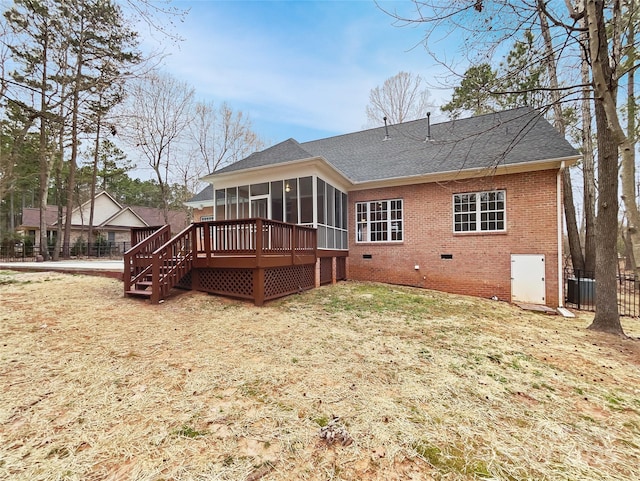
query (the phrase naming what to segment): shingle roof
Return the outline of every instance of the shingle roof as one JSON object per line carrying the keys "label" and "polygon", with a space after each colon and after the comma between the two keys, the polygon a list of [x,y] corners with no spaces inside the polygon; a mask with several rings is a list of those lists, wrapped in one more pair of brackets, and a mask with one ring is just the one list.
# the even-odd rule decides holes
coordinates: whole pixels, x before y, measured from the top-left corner
{"label": "shingle roof", "polygon": [[[165,224],[163,210],[161,209],[139,206],[128,206],[150,226],[160,226]],[[186,227],[189,223],[188,214],[183,210],[169,210],[168,215],[172,233],[176,234]]]}
{"label": "shingle roof", "polygon": [[[123,206],[123,209],[118,212],[118,214],[127,208],[131,209],[149,225],[154,226],[164,225],[164,217],[161,209],[138,206]],[[188,214],[182,210],[169,210],[169,219],[172,232],[177,233],[189,224]],[[22,212],[22,219],[21,228],[34,228],[39,229],[40,212],[38,208],[24,208]],[[52,227],[57,221],[57,206],[48,204],[46,212],[46,218],[47,226]],[[97,224],[95,228],[101,228]]]}
{"label": "shingle roof", "polygon": [[204,189],[197,193],[197,194],[187,201],[187,203],[209,202],[213,202],[213,184],[208,184]]}
{"label": "shingle roof", "polygon": [[299,143],[294,139],[291,138],[287,140],[266,149],[262,151],[253,153],[249,156],[218,171],[215,173],[221,173],[247,169],[309,158],[315,155],[303,149]]}
{"label": "shingle roof", "polygon": [[[39,208],[23,208],[22,213],[22,219],[21,228],[33,227],[39,229],[40,221],[40,212]],[[46,226],[53,226],[57,220],[57,214],[58,208],[54,205],[48,205],[45,212]],[[65,209],[63,206],[63,216]]]}
{"label": "shingle roof", "polygon": [[318,156],[325,159],[350,180],[355,183],[481,168],[492,168],[497,166],[577,156],[577,152],[539,113],[528,107],[430,125],[431,140],[427,142],[428,128],[427,118],[388,126],[389,138],[385,140],[385,127],[378,128],[302,143],[290,139],[226,167],[219,172],[230,172]]}

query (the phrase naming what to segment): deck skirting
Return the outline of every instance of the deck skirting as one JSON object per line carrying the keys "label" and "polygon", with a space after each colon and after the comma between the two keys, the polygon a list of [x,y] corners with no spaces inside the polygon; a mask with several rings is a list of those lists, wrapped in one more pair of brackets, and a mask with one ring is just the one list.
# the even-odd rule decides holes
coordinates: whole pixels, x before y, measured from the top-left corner
{"label": "deck skirting", "polygon": [[225,296],[243,299],[253,300],[256,305],[261,305],[266,301],[314,288],[315,284],[315,264],[310,264],[263,268],[195,268],[180,282],[179,287]]}

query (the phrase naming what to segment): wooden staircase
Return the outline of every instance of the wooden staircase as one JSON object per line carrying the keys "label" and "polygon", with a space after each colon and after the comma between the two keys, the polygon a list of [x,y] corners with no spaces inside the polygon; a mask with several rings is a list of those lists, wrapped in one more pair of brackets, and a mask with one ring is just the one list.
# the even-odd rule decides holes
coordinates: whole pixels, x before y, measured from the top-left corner
{"label": "wooden staircase", "polygon": [[[317,286],[317,262],[319,258],[317,246],[317,232],[315,228],[259,218],[195,222],[171,239],[168,226],[133,229],[131,242],[134,247],[124,254],[124,295],[146,298],[153,303],[159,303],[168,296],[174,286],[218,295],[251,300],[258,306],[267,301]],[[319,270],[326,275],[325,283],[333,280],[333,265],[343,265],[346,252],[338,257],[333,251],[323,260]]]}
{"label": "wooden staircase", "polygon": [[131,296],[147,298],[153,303],[158,303],[166,297],[171,289],[178,284],[183,277],[190,272],[193,266],[195,235],[193,223],[171,239],[169,226],[148,229],[141,237],[139,231],[132,231],[132,245],[134,236],[138,236],[136,245],[124,254],[124,292],[126,296]]}

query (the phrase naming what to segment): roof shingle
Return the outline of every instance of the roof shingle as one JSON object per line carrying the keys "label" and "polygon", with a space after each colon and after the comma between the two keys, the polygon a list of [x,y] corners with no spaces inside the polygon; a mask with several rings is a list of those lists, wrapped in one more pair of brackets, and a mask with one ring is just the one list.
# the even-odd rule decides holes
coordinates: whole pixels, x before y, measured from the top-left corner
{"label": "roof shingle", "polygon": [[539,113],[528,107],[430,125],[431,140],[427,140],[428,120],[422,119],[389,126],[389,137],[385,140],[385,127],[381,127],[303,143],[290,139],[226,167],[220,173],[236,171],[314,157],[322,157],[354,183],[358,183],[472,169],[489,169],[502,165],[515,164],[576,156],[577,152]]}

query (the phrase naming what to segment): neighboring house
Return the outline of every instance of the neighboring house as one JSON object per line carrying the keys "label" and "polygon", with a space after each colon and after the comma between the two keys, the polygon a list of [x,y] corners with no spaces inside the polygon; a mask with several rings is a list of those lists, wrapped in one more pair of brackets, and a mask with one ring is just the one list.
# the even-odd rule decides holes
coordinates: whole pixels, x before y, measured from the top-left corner
{"label": "neighboring house", "polygon": [[455,293],[554,306],[562,305],[562,212],[561,171],[578,161],[579,154],[540,114],[529,108],[523,108],[431,125],[425,119],[302,143],[289,139],[228,166],[202,179],[212,184],[186,204],[194,209],[194,221],[261,217],[317,227],[319,250],[348,253],[346,278],[423,287]]}
{"label": "neighboring house", "polygon": [[[158,209],[138,206],[124,206],[119,203],[105,190],[95,195],[93,224],[95,235],[100,235],[109,243],[122,245],[129,247],[131,236],[130,232],[132,227],[162,226],[165,222],[162,210]],[[87,201],[72,211],[71,241],[72,246],[80,236],[87,240],[91,203]],[[38,208],[24,208],[22,216],[22,222],[17,230],[31,237],[37,242],[39,238],[40,226],[40,213]],[[47,237],[52,239],[58,226],[57,217],[58,206],[48,206],[46,211]],[[170,211],[171,230],[176,234],[188,224],[188,218],[186,213],[182,211]]]}

